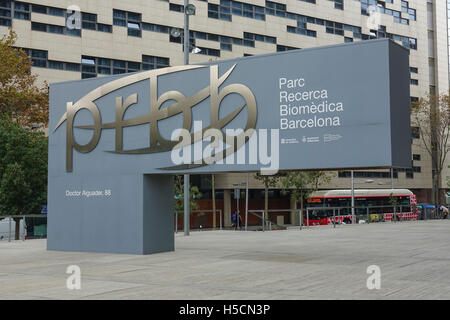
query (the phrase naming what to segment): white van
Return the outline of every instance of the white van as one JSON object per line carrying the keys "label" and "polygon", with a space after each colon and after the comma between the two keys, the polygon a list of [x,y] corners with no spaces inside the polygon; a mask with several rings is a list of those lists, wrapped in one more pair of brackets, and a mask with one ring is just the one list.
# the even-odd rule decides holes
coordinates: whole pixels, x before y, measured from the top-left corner
{"label": "white van", "polygon": [[[5,218],[1,220],[0,221],[0,241],[8,241],[9,237],[9,231],[10,219],[11,221],[11,240],[15,240],[15,226],[16,224],[13,218]],[[20,239],[23,239],[23,219],[21,219],[20,222]]]}

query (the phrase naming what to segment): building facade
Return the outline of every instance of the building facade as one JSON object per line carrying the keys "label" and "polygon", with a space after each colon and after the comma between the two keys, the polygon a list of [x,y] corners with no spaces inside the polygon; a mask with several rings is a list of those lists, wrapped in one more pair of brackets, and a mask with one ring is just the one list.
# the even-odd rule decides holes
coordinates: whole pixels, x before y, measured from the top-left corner
{"label": "building facade", "polygon": [[[201,0],[190,1],[196,6],[196,14],[190,18],[190,51],[190,63],[195,63],[304,48],[387,37],[404,46],[410,50],[411,100],[414,101],[430,92],[447,94],[449,87],[449,57],[448,0],[278,0],[274,1],[258,0]],[[0,33],[6,34],[11,26],[18,35],[17,47],[25,48],[34,63],[33,72],[39,75],[40,81],[55,82],[88,78],[179,65],[183,64],[182,36],[174,37],[171,32],[175,28],[183,29],[184,20],[184,0],[95,0],[36,0],[22,1],[0,0]],[[411,167],[388,170],[355,170],[355,177],[361,180],[372,179],[374,183],[355,185],[360,188],[391,188],[391,173],[395,188],[408,188],[416,194],[419,201],[432,201],[432,163],[430,157],[422,147],[417,128],[413,128]],[[217,174],[215,178],[219,207],[228,212],[234,208],[230,191],[246,182],[245,174]],[[350,171],[333,172],[331,182],[321,188],[350,188]],[[210,176],[192,177],[203,192],[205,199],[210,197]],[[261,198],[262,185],[250,175],[249,184],[252,199]],[[271,190],[272,205],[289,205],[289,200],[284,199],[278,190]],[[447,173],[443,172],[441,185],[445,187]],[[262,207],[264,203],[256,202],[253,207]],[[79,16],[74,10],[81,10]],[[207,199],[204,206],[210,206]]]}

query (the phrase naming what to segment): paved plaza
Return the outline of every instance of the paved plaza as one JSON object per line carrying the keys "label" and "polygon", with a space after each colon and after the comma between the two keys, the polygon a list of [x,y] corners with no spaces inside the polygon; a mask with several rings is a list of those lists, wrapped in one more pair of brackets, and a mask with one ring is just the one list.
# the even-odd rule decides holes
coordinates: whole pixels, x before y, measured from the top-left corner
{"label": "paved plaza", "polygon": [[[46,240],[8,241],[0,241],[0,299],[235,299],[448,299],[450,295],[450,220],[428,221],[339,226],[334,229],[330,226],[267,232],[215,231],[192,232],[190,236],[176,235],[176,252],[143,256],[111,254],[46,251]],[[78,265],[81,269],[81,290],[66,289],[67,270],[68,265]],[[381,289],[368,290],[366,283],[369,276],[366,272],[369,265],[378,265],[381,271]]]}

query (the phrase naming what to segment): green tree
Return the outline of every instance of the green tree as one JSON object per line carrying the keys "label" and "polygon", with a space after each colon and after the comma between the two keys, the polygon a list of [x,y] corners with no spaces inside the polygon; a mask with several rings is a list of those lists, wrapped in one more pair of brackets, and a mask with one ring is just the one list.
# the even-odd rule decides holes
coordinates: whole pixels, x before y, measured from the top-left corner
{"label": "green tree", "polygon": [[41,88],[36,84],[37,76],[31,73],[32,62],[24,50],[15,47],[17,36],[13,30],[9,28],[9,33],[3,36],[0,40],[0,113],[19,123],[24,127],[29,128],[41,128],[46,126],[48,122],[48,86],[45,82]]}
{"label": "green tree", "polygon": [[438,205],[439,199],[439,190],[441,186],[441,181],[442,173],[450,148],[450,132],[449,128],[450,124],[450,103],[449,94],[435,95],[430,94],[425,97],[420,98],[417,102],[411,104],[411,113],[413,122],[419,129],[420,136],[422,144],[418,145],[429,154],[432,160],[433,170],[433,185],[435,205]]}
{"label": "green tree", "polygon": [[[46,204],[47,194],[47,152],[48,144],[47,139],[42,132],[35,132],[24,129],[16,122],[3,115],[0,118],[0,215],[19,215],[37,214],[41,212],[42,205]],[[19,236],[19,221],[17,218],[16,223],[16,240]]]}
{"label": "green tree", "polygon": [[311,184],[313,188],[313,192],[314,191],[318,190],[320,185],[324,185],[328,184],[331,180],[332,177],[336,176],[336,174],[331,172],[321,171],[309,171],[309,172],[311,179]]}
{"label": "green tree", "polygon": [[[179,211],[183,212],[184,210],[184,179],[182,175],[179,175],[175,176],[175,211]],[[195,199],[197,199],[201,198],[202,194],[199,190],[197,186],[192,186],[191,184],[190,189],[190,205],[191,211],[197,209],[197,203]]]}
{"label": "green tree", "polygon": [[397,211],[397,207],[399,204],[399,202],[398,197],[394,196],[393,193],[390,193],[389,202],[393,207],[393,221],[398,220],[399,218],[396,211]]}
{"label": "green tree", "polygon": [[260,173],[257,173],[254,177],[264,185],[265,194],[264,215],[266,223],[267,226],[268,222],[268,196],[269,188],[273,188],[277,186],[282,175],[283,174],[279,173],[272,175],[264,175]]}
{"label": "green tree", "polygon": [[284,190],[290,190],[292,199],[295,201],[295,207],[297,207],[297,203],[300,202],[300,208],[303,212],[304,206],[304,199],[310,195],[314,191],[318,190],[319,186],[330,182],[332,176],[328,173],[323,171],[292,171],[286,173],[281,179],[281,183]]}

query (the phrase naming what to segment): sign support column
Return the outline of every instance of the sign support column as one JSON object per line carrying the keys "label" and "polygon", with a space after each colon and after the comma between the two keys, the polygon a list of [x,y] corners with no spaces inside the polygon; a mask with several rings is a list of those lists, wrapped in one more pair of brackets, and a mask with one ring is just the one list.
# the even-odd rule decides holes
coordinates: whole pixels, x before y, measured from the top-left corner
{"label": "sign support column", "polygon": [[[189,237],[190,223],[190,178],[189,174],[185,174],[184,177],[184,235]],[[186,9],[189,4],[189,0],[184,0],[184,34],[183,38],[184,42],[184,49],[183,47],[184,55],[184,64],[187,65],[189,64],[189,16],[186,12]]]}

